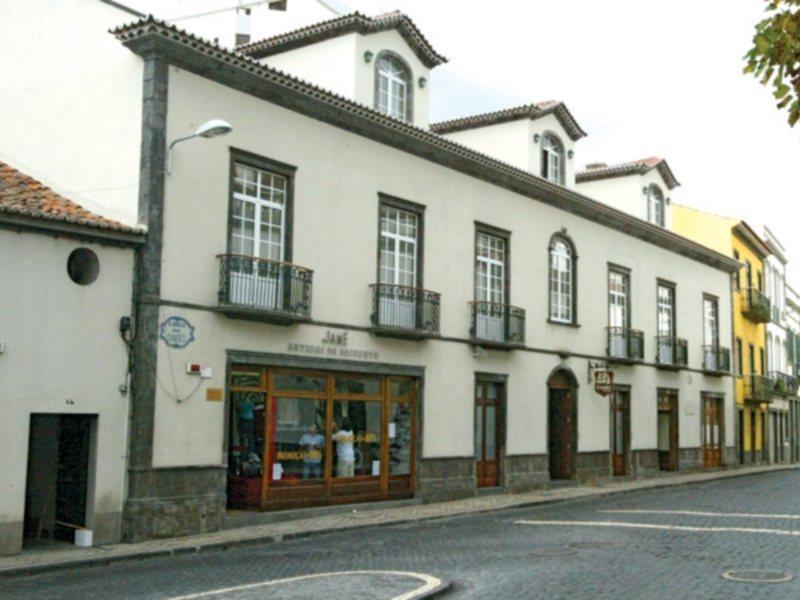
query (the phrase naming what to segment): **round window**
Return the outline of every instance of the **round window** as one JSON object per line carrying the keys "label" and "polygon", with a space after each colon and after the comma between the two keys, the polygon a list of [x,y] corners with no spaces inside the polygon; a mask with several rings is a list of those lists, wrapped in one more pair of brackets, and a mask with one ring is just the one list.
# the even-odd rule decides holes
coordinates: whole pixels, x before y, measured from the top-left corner
{"label": "round window", "polygon": [[70,253],[67,263],[67,272],[71,280],[78,285],[90,285],[98,278],[100,266],[97,255],[91,250],[87,248],[77,248]]}

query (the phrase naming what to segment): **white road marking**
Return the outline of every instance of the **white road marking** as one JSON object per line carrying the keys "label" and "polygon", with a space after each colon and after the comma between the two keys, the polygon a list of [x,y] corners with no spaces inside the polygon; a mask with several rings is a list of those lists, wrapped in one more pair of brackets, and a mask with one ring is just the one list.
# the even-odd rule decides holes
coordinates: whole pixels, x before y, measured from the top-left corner
{"label": "white road marking", "polygon": [[662,525],[643,523],[604,521],[568,521],[520,520],[514,524],[538,526],[573,526],[596,527],[623,528],[687,531],[694,532],[727,532],[750,533],[790,536],[800,536],[800,531],[759,528],[731,527],[702,527],[694,526]]}
{"label": "white road marking", "polygon": [[439,587],[442,583],[441,579],[422,573],[395,571],[369,570],[361,571],[342,571],[313,574],[275,580],[268,580],[260,582],[218,589],[170,598],[169,600],[192,600],[222,594],[288,583],[317,578],[356,575],[391,575],[404,576],[421,580],[423,585],[409,592],[391,598],[391,600],[409,600],[423,593],[429,592]]}
{"label": "white road marking", "polygon": [[744,518],[758,518],[771,519],[794,520],[800,520],[800,515],[790,514],[772,514],[750,513],[732,513],[682,510],[671,510],[617,509],[615,510],[599,510],[598,513],[623,514],[654,514],[696,516],[719,517]]}

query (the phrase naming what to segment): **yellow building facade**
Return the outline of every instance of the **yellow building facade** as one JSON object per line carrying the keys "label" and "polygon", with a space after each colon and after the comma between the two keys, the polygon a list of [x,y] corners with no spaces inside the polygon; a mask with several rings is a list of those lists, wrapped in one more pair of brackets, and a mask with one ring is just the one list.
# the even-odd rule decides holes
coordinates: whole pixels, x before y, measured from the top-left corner
{"label": "yellow building facade", "polygon": [[733,283],[732,319],[734,338],[731,350],[733,369],[736,376],[736,395],[738,414],[738,432],[737,441],[740,461],[744,463],[767,462],[767,447],[765,438],[769,403],[772,398],[773,384],[767,377],[766,350],[766,326],[771,314],[770,304],[764,293],[764,261],[770,253],[769,248],[746,222],[697,210],[689,207],[673,204],[671,210],[673,231],[739,261],[742,266]]}

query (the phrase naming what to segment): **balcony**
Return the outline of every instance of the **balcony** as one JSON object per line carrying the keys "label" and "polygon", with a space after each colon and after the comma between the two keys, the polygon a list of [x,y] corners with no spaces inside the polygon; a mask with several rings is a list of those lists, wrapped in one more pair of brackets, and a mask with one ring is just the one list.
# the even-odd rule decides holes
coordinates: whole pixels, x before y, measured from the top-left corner
{"label": "balcony", "polygon": [[371,288],[373,301],[371,318],[374,332],[379,335],[409,339],[423,339],[439,336],[440,294],[423,289],[391,284],[372,284]]}
{"label": "balcony", "polygon": [[741,291],[742,309],[743,315],[753,322],[758,323],[766,323],[770,321],[771,315],[771,305],[770,301],[762,292],[755,288],[751,287]]}
{"label": "balcony", "polygon": [[773,380],[767,377],[759,375],[750,375],[744,377],[744,396],[747,401],[763,403],[771,402],[773,398],[774,388],[775,384]]}
{"label": "balcony", "polygon": [[774,383],[774,393],[783,397],[793,397],[797,395],[798,386],[798,382],[797,378],[782,372],[774,371],[769,374]]}
{"label": "balcony", "polygon": [[731,366],[730,349],[714,345],[707,345],[702,347],[703,353],[703,371],[709,374],[721,375],[726,373],[730,373]]}
{"label": "balcony", "polygon": [[470,334],[475,344],[488,348],[508,350],[525,345],[525,310],[520,308],[508,305],[483,301],[475,301],[470,303],[471,311],[471,327]]}
{"label": "balcony", "polygon": [[671,369],[678,369],[685,368],[688,363],[688,349],[687,340],[671,336],[656,336],[656,363],[660,368]]}
{"label": "balcony", "polygon": [[219,311],[229,317],[234,318],[260,321],[283,325],[310,320],[313,271],[291,264],[235,254],[218,254],[219,264]]}
{"label": "balcony", "polygon": [[644,335],[642,331],[632,329],[624,327],[607,327],[607,356],[617,362],[636,362],[643,361],[644,357]]}

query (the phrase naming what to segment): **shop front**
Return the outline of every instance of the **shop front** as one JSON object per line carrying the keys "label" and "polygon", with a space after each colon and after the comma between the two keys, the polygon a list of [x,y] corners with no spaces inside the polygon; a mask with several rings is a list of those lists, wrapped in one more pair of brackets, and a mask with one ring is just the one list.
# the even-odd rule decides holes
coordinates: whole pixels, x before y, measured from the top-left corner
{"label": "shop front", "polygon": [[368,501],[408,498],[414,496],[418,379],[412,377],[265,367],[233,364],[229,376],[228,508],[268,510]]}

